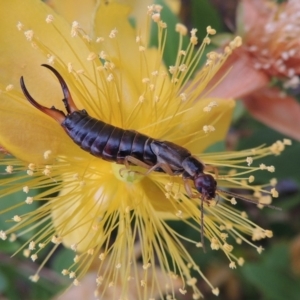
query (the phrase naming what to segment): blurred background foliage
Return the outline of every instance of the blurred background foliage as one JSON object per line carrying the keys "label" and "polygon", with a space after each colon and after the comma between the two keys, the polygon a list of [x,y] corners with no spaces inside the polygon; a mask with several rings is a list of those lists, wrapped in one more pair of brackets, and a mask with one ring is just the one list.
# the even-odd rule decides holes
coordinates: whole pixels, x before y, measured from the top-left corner
{"label": "blurred background foliage", "polygon": [[[267,208],[260,210],[254,205],[239,202],[239,207],[247,212],[251,220],[265,228],[273,230],[274,235],[272,239],[263,240],[262,245],[265,249],[260,256],[253,248],[245,244],[235,247],[236,255],[245,257],[245,266],[232,270],[228,266],[229,262],[222,252],[209,250],[205,253],[197,248],[188,249],[198,265],[202,266],[202,271],[214,285],[220,287],[220,294],[218,299],[227,300],[281,300],[285,299],[294,300],[300,299],[300,173],[300,143],[293,140],[293,145],[289,147],[278,157],[263,158],[263,163],[277,167],[275,175],[278,180],[278,189],[280,197],[274,201],[274,205],[281,207],[283,211],[277,211]],[[0,241],[0,300],[7,299],[53,299],[55,295],[68,286],[69,282],[66,278],[60,275],[61,270],[69,265],[74,254],[61,246],[40,273],[41,277],[40,281],[35,284],[27,279],[38,267],[38,263],[25,258],[19,253],[11,258],[11,254],[18,250],[26,240],[21,239],[13,243]],[[183,0],[179,16],[175,16],[166,7],[162,12],[162,19],[168,23],[170,28],[180,20],[190,28],[198,28],[199,41],[206,33],[206,27],[209,25],[217,29],[218,33],[234,32],[237,0]],[[283,140],[284,136],[253,119],[239,101],[236,110],[234,120],[227,139],[223,145],[219,144],[215,147],[222,149],[248,149],[264,144],[271,144],[279,139]],[[177,35],[169,29],[165,56],[166,64],[170,65],[174,62],[177,49]],[[181,223],[175,223],[171,225],[182,234],[195,240],[197,234]],[[216,299],[205,283],[199,280],[200,289],[207,300]],[[256,178],[257,182],[267,182],[274,174],[262,172],[257,174]],[[17,200],[18,194],[0,203],[0,210],[6,209],[2,205],[7,202],[10,207]],[[177,294],[177,299],[185,300],[192,299],[192,295],[189,291],[186,295]],[[5,214],[0,216],[0,228],[5,228],[7,218]],[[289,92],[299,98],[299,91],[294,90]],[[211,51],[216,46],[210,45],[206,51]],[[155,1],[163,5],[164,1]],[[44,249],[44,257],[48,251]],[[155,45],[155,38],[151,42]],[[26,213],[22,211],[17,214]],[[39,261],[44,260],[40,257]]]}

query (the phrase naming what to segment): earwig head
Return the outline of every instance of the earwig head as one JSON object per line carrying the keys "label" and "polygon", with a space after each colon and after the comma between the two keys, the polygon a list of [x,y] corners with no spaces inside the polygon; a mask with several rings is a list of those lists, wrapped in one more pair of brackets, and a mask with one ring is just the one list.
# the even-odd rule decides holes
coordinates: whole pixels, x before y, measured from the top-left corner
{"label": "earwig head", "polygon": [[[29,93],[25,85],[23,77],[23,75],[20,79],[20,83],[23,93],[29,102],[38,109],[44,113],[48,115],[54,119],[59,123],[62,124],[67,116],[62,111],[57,109],[53,106],[50,108],[45,107],[41,105],[33,99],[33,98]],[[61,85],[64,96],[64,97],[63,101],[65,106],[68,113],[69,114],[78,110],[74,103],[69,90],[66,83],[62,77],[54,68],[49,65],[43,64],[42,66],[47,68],[51,70],[55,75],[59,81]]]}
{"label": "earwig head", "polygon": [[200,193],[207,199],[211,199],[215,198],[216,194],[216,191],[217,183],[212,175],[203,173],[200,173],[194,177],[194,183],[195,187],[198,191]]}

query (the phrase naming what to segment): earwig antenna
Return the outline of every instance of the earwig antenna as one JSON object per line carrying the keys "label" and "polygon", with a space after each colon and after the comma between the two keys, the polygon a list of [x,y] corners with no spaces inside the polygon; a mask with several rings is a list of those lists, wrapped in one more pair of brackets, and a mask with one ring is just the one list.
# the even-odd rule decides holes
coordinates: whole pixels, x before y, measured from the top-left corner
{"label": "earwig antenna", "polygon": [[204,240],[204,204],[203,204],[204,202],[203,195],[201,195],[201,241],[204,253],[206,253],[206,250]]}
{"label": "earwig antenna", "polygon": [[257,202],[244,197],[234,193],[218,189],[217,190],[218,192],[222,194],[222,193],[225,194],[235,197],[246,202],[253,203],[251,204],[261,205],[277,210],[281,211],[282,209],[279,207],[278,207],[268,204]]}

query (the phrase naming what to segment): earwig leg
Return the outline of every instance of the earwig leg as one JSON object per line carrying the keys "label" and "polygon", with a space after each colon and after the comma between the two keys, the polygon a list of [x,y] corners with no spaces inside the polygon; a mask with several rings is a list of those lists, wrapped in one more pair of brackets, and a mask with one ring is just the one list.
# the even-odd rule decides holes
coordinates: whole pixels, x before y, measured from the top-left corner
{"label": "earwig leg", "polygon": [[132,163],[133,165],[142,167],[147,169],[151,169],[149,168],[151,167],[142,161],[132,156],[126,156],[124,160],[124,164],[127,169],[130,169],[130,164],[128,163]]}
{"label": "earwig leg", "polygon": [[139,166],[149,170],[145,173],[142,175],[148,175],[152,172],[156,170],[154,169],[160,168],[167,174],[171,175],[169,176],[174,176],[174,174],[172,170],[168,164],[162,162],[158,163],[151,167],[142,161],[132,156],[126,156],[124,162],[126,168],[129,169],[130,167],[129,162],[136,166]]}
{"label": "earwig leg", "polygon": [[130,168],[129,168],[123,167],[125,168],[121,168],[119,171],[120,176],[123,177],[122,173],[126,171],[130,174],[130,173],[142,175],[145,175],[145,173],[134,170],[130,170]]}
{"label": "earwig leg", "polygon": [[191,198],[198,198],[198,195],[193,194],[192,191],[191,187],[187,178],[183,178],[183,182],[184,182],[185,189],[190,199]]}
{"label": "earwig leg", "polygon": [[119,171],[120,176],[123,177],[121,173],[127,170],[129,172],[136,173],[141,175],[145,175],[146,174],[138,171],[136,171],[130,170],[130,164],[128,163],[132,163],[133,165],[142,167],[148,169],[151,167],[142,161],[132,156],[126,156],[124,160],[124,162],[125,168],[121,168]]}
{"label": "earwig leg", "polygon": [[217,193],[216,197],[217,197],[216,205],[218,205],[220,197]]}
{"label": "earwig leg", "polygon": [[63,92],[64,96],[63,102],[67,111],[69,114],[75,111],[78,111],[78,109],[75,104],[71,96],[70,92],[66,83],[63,78],[58,72],[58,71],[51,66],[46,64],[42,64],[42,66],[47,68],[52,71],[59,81]]}
{"label": "earwig leg", "polygon": [[146,175],[150,174],[152,172],[156,170],[154,169],[160,168],[167,174],[171,176],[174,176],[174,174],[169,165],[165,163],[159,162],[161,163],[158,163],[150,168],[145,174]]}
{"label": "earwig leg", "polygon": [[48,115],[54,119],[61,124],[65,119],[66,117],[64,113],[54,107],[50,108],[45,107],[41,105],[37,102],[35,101],[26,88],[23,76],[20,79],[20,85],[24,95],[31,104],[38,109],[44,113]]}

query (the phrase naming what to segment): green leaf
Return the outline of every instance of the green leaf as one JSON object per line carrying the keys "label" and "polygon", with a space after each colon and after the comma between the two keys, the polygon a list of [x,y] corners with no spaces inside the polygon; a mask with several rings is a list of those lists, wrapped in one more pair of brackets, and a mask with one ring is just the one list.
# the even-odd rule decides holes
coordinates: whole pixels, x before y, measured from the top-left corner
{"label": "green leaf", "polygon": [[[259,172],[255,173],[256,180],[264,180],[267,178],[271,178],[275,177],[278,179],[292,178],[299,182],[300,178],[299,165],[295,162],[299,161],[300,146],[299,142],[294,141],[291,146],[286,146],[285,150],[278,156],[271,156],[265,157],[259,160],[254,161],[253,165],[257,166],[261,163],[268,165],[275,165],[275,173],[263,172]],[[279,133],[269,128],[268,128],[253,120],[246,120],[246,125],[248,132],[252,132],[251,137],[245,139],[241,139],[238,148],[239,150],[244,149],[248,149],[256,147],[264,144],[270,146],[278,140],[282,140],[287,137]]]}
{"label": "green leaf", "polygon": [[194,27],[198,29],[198,32],[199,40],[203,39],[206,35],[206,26],[210,26],[218,31],[216,32],[221,32],[224,30],[222,22],[222,19],[211,3],[211,1],[205,0],[193,0],[191,3],[191,15],[192,21],[191,21]]}
{"label": "green leaf", "polygon": [[263,260],[259,263],[246,264],[242,269],[242,272],[247,279],[264,295],[263,299],[278,300],[287,299],[292,300],[296,300],[300,299],[300,280],[293,275],[289,267],[290,266],[289,257],[289,248],[285,245],[278,246],[269,251],[264,253]]}
{"label": "green leaf", "polygon": [[[5,230],[9,228],[14,225],[12,218],[16,215],[21,216],[30,212],[34,210],[38,207],[38,203],[34,201],[29,205],[25,203],[27,196],[34,197],[39,193],[39,190],[32,190],[27,194],[21,190],[21,186],[26,186],[28,176],[25,175],[25,172],[18,172],[18,173],[11,175],[8,174],[4,176],[3,180],[0,180],[0,193],[5,190],[9,190],[10,185],[11,187],[12,193],[7,195],[0,198],[0,226],[1,230]],[[20,191],[15,191],[15,186],[20,186]],[[11,207],[15,207],[13,209],[8,211],[4,213],[3,212]],[[6,182],[10,177],[11,183]],[[2,173],[2,170],[0,170],[0,173]]]}
{"label": "green leaf", "polygon": [[73,260],[74,256],[74,252],[68,249],[63,248],[58,251],[53,258],[53,264],[52,266],[53,270],[54,270],[60,274],[61,273],[63,269],[68,269],[74,262]]}
{"label": "green leaf", "polygon": [[214,36],[212,36],[211,39],[212,43],[219,47],[224,46],[226,44],[227,44],[234,39],[235,35],[231,33],[221,33]]}
{"label": "green leaf", "polygon": [[6,289],[8,284],[6,276],[3,272],[2,273],[0,269],[0,291],[1,293]]}
{"label": "green leaf", "polygon": [[[173,13],[163,0],[159,0],[155,3],[163,6],[163,10],[161,12],[161,17],[163,21],[167,23],[167,34],[164,52],[162,56],[166,66],[174,65],[176,61],[179,42],[179,34],[175,30],[176,23],[180,23],[179,18]],[[157,24],[152,23],[150,40],[149,44],[152,46],[158,47],[158,31]],[[183,41],[183,50],[187,47],[189,43],[189,39],[186,35]]]}

